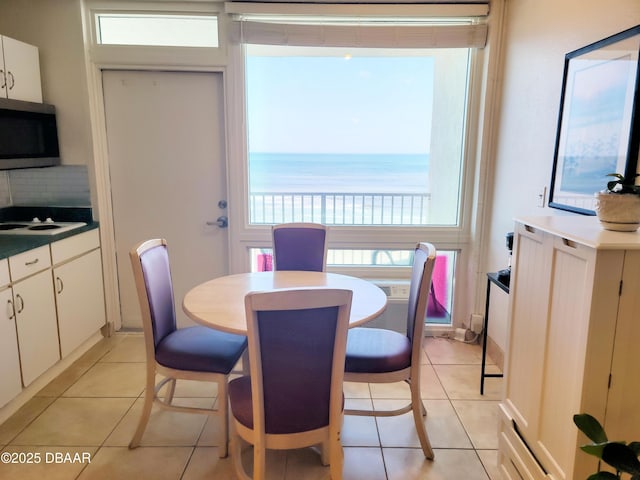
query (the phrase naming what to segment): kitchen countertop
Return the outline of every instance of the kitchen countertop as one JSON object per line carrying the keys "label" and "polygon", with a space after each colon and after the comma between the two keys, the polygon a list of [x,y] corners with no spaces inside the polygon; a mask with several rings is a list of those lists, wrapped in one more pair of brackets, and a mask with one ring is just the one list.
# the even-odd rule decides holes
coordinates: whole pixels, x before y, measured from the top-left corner
{"label": "kitchen countertop", "polygon": [[95,229],[99,226],[98,222],[91,222],[86,225],[78,228],[57,234],[51,235],[16,235],[18,234],[4,235],[0,234],[0,259],[7,258],[44,245],[50,244],[59,240],[73,236],[83,232]]}

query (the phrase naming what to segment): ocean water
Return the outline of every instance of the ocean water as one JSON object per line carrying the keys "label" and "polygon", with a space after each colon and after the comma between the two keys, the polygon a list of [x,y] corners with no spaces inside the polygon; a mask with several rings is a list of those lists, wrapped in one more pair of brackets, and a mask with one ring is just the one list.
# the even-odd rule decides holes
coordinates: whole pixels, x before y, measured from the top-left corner
{"label": "ocean water", "polygon": [[250,165],[250,189],[252,193],[294,192],[317,193],[324,192],[347,193],[412,193],[425,194],[428,190],[429,154],[309,154],[279,153],[250,153],[249,161]]}

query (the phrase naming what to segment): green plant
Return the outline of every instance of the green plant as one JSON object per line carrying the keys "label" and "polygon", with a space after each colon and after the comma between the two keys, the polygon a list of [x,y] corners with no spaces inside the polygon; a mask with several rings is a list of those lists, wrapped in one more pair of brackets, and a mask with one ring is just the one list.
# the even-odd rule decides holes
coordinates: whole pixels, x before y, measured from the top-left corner
{"label": "green plant", "polygon": [[635,174],[630,178],[618,173],[612,173],[605,175],[608,177],[613,177],[617,179],[607,182],[607,189],[609,192],[622,194],[629,193],[636,194],[640,195],[640,185],[635,185],[635,180],[640,174]]}
{"label": "green plant", "polygon": [[640,442],[635,441],[628,444],[622,441],[609,441],[603,427],[593,416],[584,413],[574,415],[573,420],[579,430],[583,432],[593,443],[587,444],[580,447],[584,452],[597,457],[612,467],[616,470],[616,474],[604,471],[599,471],[589,476],[587,480],[615,480],[621,478],[622,473],[627,473],[631,475],[631,480],[640,480],[640,462],[638,458],[640,454]]}

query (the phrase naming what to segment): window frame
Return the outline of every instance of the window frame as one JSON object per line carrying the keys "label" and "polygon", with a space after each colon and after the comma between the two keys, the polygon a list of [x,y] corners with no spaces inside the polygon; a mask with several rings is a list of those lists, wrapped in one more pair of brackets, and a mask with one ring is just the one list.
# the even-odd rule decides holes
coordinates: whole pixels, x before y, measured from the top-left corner
{"label": "window frame", "polygon": [[[482,93],[485,63],[483,49],[471,48],[468,79],[469,87],[466,102],[466,113],[462,150],[461,183],[459,224],[455,226],[400,226],[396,227],[346,226],[329,226],[329,248],[402,249],[413,249],[418,241],[429,241],[439,249],[457,251],[457,259],[454,272],[453,293],[455,300],[452,315],[453,327],[459,326],[468,318],[473,309],[474,294],[467,280],[469,272],[478,270],[478,258],[472,253],[471,242],[474,220],[481,216],[482,205],[476,202],[480,186],[479,171],[476,160],[480,120],[482,115],[480,98]],[[229,95],[228,125],[229,137],[228,153],[229,163],[230,238],[235,239],[230,244],[230,272],[235,273],[250,269],[249,249],[269,247],[271,242],[271,230],[269,225],[250,225],[248,207],[248,150],[244,116],[246,111],[245,86],[245,46],[238,42],[232,42],[229,46],[229,70],[226,84]],[[406,267],[362,268],[349,266],[341,267],[331,266],[329,271],[373,279],[408,279],[410,268]]]}

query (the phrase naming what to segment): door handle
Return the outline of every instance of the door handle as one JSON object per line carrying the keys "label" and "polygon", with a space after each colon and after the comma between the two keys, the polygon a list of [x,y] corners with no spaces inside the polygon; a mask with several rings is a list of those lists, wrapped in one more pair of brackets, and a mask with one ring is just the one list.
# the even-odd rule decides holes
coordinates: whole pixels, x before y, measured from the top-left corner
{"label": "door handle", "polygon": [[228,217],[223,215],[217,218],[216,221],[210,221],[205,223],[209,226],[217,226],[220,228],[227,228],[228,226]]}

